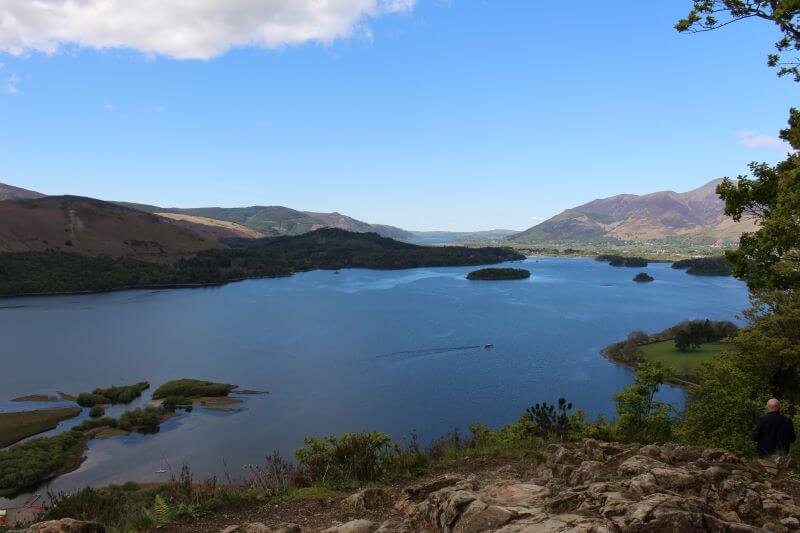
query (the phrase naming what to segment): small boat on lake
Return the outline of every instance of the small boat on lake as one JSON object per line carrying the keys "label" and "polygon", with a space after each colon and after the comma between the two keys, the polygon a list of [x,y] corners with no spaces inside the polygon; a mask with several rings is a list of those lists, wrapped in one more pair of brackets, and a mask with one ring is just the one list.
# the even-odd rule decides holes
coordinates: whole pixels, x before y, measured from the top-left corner
{"label": "small boat on lake", "polygon": [[495,346],[491,343],[487,343],[485,344],[484,345],[484,349],[490,349],[494,347]]}

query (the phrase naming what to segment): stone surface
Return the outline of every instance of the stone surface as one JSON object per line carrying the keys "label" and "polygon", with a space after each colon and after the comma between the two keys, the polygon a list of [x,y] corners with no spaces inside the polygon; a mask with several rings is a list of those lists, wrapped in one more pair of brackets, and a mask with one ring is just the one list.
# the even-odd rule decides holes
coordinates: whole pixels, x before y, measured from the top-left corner
{"label": "stone surface", "polygon": [[102,525],[92,522],[88,522],[76,520],[68,518],[41,522],[33,525],[24,531],[28,533],[105,533],[106,529]]}
{"label": "stone surface", "polygon": [[380,488],[367,488],[353,494],[342,501],[342,506],[349,507],[356,509],[374,509],[383,504],[386,498],[386,494],[384,490]]}
{"label": "stone surface", "polygon": [[376,525],[371,521],[362,519],[358,519],[346,523],[323,530],[322,533],[368,533],[372,532]]}

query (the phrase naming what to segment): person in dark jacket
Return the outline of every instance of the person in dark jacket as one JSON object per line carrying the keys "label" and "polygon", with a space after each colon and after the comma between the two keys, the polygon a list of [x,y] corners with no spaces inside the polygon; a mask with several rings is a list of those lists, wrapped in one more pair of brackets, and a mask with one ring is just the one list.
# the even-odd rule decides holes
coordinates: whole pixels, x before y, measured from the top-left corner
{"label": "person in dark jacket", "polygon": [[788,453],[790,448],[790,444],[796,441],[796,436],[792,420],[784,416],[780,412],[780,404],[779,400],[772,398],[767,403],[767,414],[762,416],[759,420],[752,436],[757,443],[757,452],[760,458],[779,453]]}

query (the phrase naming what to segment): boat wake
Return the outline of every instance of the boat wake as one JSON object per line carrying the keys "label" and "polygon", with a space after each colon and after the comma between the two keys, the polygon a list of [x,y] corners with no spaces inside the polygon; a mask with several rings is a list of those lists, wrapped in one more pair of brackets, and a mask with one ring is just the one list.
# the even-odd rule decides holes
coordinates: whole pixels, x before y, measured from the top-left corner
{"label": "boat wake", "polygon": [[385,359],[409,359],[436,355],[453,352],[469,351],[483,348],[483,345],[472,345],[468,346],[462,346],[446,347],[430,348],[393,352],[377,356],[378,358]]}

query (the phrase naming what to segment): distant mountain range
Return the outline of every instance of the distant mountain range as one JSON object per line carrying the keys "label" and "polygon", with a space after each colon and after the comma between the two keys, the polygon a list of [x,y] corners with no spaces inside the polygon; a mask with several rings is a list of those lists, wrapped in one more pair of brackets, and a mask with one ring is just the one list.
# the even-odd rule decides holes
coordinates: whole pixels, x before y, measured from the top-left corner
{"label": "distant mountain range", "polygon": [[121,205],[175,219],[176,215],[198,217],[190,220],[196,223],[203,224],[210,220],[230,222],[241,228],[249,228],[258,232],[258,236],[298,235],[322,228],[336,228],[354,232],[375,232],[382,236],[400,240],[410,240],[415,237],[413,233],[392,226],[366,223],[339,213],[322,213],[298,211],[290,208],[279,206],[258,206],[235,208],[207,207],[199,208],[164,208],[150,205],[119,202]]}
{"label": "distant mountain range", "polygon": [[509,237],[510,241],[523,244],[558,243],[578,243],[637,242],[675,239],[698,244],[723,244],[737,242],[740,234],[754,229],[752,222],[744,221],[736,223],[724,214],[724,204],[714,191],[721,180],[714,180],[697,189],[683,193],[665,191],[642,195],[624,194],[596,200],[565,211],[525,231]]}
{"label": "distant mountain range", "polygon": [[719,179],[684,194],[666,191],[643,195],[624,194],[598,200],[567,210],[525,231],[497,230],[477,232],[409,231],[393,226],[367,223],[342,214],[301,211],[281,206],[170,208],[125,202],[108,202],[71,196],[48,197],[41,193],[0,183],[0,251],[62,249],[118,256],[147,257],[158,260],[184,256],[204,247],[224,247],[224,240],[231,238],[253,238],[300,235],[323,228],[333,228],[360,233],[374,233],[397,240],[431,244],[505,241],[510,244],[531,245],[565,243],[599,244],[671,240],[693,244],[724,244],[737,242],[740,234],[754,229],[752,222],[736,223],[724,215],[722,202],[715,192]]}

